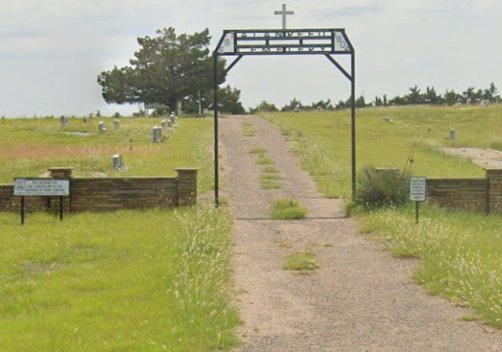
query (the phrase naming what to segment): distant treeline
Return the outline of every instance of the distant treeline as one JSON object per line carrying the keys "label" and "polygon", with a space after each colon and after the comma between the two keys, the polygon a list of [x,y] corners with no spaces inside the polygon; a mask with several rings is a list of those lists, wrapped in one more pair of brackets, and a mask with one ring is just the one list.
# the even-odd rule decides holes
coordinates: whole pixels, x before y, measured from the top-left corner
{"label": "distant treeline", "polygon": [[[493,81],[486,90],[478,89],[471,87],[460,93],[453,90],[447,90],[442,94],[437,93],[434,87],[427,87],[423,92],[416,85],[410,88],[408,94],[401,96],[397,96],[390,98],[385,94],[381,97],[377,96],[373,101],[367,102],[364,96],[357,97],[355,103],[358,108],[374,106],[418,105],[444,105],[467,104],[481,104],[498,103],[501,99],[498,90]],[[283,111],[328,110],[345,109],[351,106],[350,98],[346,100],[341,100],[337,103],[333,104],[330,99],[313,102],[309,105],[304,104],[295,98],[286,105],[279,109],[272,103],[263,101],[254,108],[249,109],[251,113],[258,111]]]}

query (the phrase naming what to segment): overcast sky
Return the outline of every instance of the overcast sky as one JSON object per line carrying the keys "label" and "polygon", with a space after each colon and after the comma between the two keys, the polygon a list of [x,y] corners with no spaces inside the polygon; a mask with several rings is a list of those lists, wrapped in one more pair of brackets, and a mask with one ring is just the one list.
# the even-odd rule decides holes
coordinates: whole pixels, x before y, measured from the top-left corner
{"label": "overcast sky", "polygon": [[[105,113],[133,111],[137,108],[108,105],[103,101],[96,78],[101,71],[126,64],[138,47],[135,37],[155,34],[156,29],[173,26],[179,33],[191,33],[208,28],[213,37],[212,50],[224,29],[281,28],[281,18],[273,14],[285,1],[262,0],[11,0],[0,0],[0,116],[25,116],[55,114],[86,114],[100,110]],[[345,28],[356,50],[357,95],[364,95],[368,102],[376,96],[404,94],[416,83],[423,91],[426,86],[434,86],[441,94],[446,89],[463,90],[469,86],[486,89],[492,81],[502,91],[502,0],[288,0],[287,6],[296,13],[288,18],[288,28]],[[350,93],[349,81],[323,56],[305,57],[244,57],[229,74],[227,83],[242,90],[244,107],[256,106],[261,100],[268,100],[281,107],[295,97],[305,103],[329,98],[334,101],[347,98]]]}

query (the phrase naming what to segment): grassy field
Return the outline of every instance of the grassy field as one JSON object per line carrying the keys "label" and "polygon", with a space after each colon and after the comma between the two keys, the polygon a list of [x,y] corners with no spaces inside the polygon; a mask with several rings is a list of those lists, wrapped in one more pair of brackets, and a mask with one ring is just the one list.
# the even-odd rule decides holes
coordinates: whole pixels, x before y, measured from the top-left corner
{"label": "grassy field", "polygon": [[[113,129],[113,119],[102,119],[107,126],[107,134],[98,134],[98,124],[101,119],[93,118],[85,124],[81,118],[71,118],[66,128],[61,126],[59,119],[41,118],[37,119],[10,119],[0,120],[0,183],[11,183],[14,176],[38,176],[44,174],[50,166],[70,166],[75,168],[74,175],[84,177],[97,175],[120,176],[174,176],[176,167],[187,167],[196,166],[200,168],[199,180],[200,192],[208,191],[211,186],[211,158],[197,156],[200,154],[207,155],[212,138],[211,129],[211,119],[191,118],[183,118],[178,120],[179,127],[167,135],[167,140],[163,143],[151,143],[153,125],[160,125],[160,118],[121,118],[121,128],[117,130]],[[122,154],[127,168],[126,170],[116,171],[112,169],[111,155]]]}
{"label": "grassy field", "polygon": [[[440,294],[459,304],[466,304],[476,309],[478,315],[465,317],[466,320],[481,319],[502,329],[502,250],[501,215],[486,216],[478,214],[450,211],[427,205],[422,208],[422,219],[419,226],[414,223],[413,206],[397,209],[385,209],[369,213],[358,211],[358,218],[364,232],[371,233],[388,242],[390,250],[396,255],[422,258],[420,269],[415,273],[415,279],[422,284],[433,294]],[[437,149],[442,146],[463,146],[488,147],[502,149],[502,105],[494,105],[486,109],[472,106],[442,107],[401,107],[382,109],[377,108],[357,110],[357,163],[359,168],[363,166],[390,166],[402,169],[406,167],[412,174],[430,177],[484,177],[484,170],[466,160],[441,154]],[[295,141],[295,151],[299,156],[303,166],[314,178],[320,191],[327,196],[349,198],[350,194],[350,115],[348,111],[333,112],[263,114],[265,118],[279,125],[285,134]],[[455,142],[447,140],[450,128],[456,129],[458,138]]]}
{"label": "grassy field", "polygon": [[[362,109],[357,111],[357,167],[368,165],[385,167],[410,168],[409,159],[414,160],[411,166],[413,174],[431,177],[479,177],[485,174],[483,169],[465,160],[443,154],[437,151],[438,146],[469,146],[502,148],[502,125],[499,120],[502,115],[502,105],[494,105],[487,108],[469,107],[396,107],[384,109]],[[283,113],[262,115],[282,127],[284,135],[289,135],[297,141],[296,151],[301,158],[304,168],[312,174],[324,194],[333,197],[337,196],[346,197],[350,196],[350,111],[340,111],[331,113],[314,112],[306,113]],[[457,130],[457,141],[451,141],[447,139],[450,128]]]}
{"label": "grassy field", "polygon": [[[109,213],[87,213],[67,215],[62,223],[48,213],[29,214],[27,225],[20,227],[18,214],[0,214],[0,351],[206,351],[227,350],[237,343],[233,330],[240,322],[229,296],[229,250],[231,219],[226,212],[201,207],[172,210],[124,211]],[[199,167],[199,193],[211,190],[211,120],[182,118],[178,128],[163,144],[150,144],[152,126],[160,122],[155,119],[122,119],[122,128],[118,131],[113,130],[111,120],[107,120],[108,134],[97,135],[97,119],[85,124],[79,120],[70,120],[69,127],[61,128],[58,119],[0,120],[1,181],[10,182],[14,176],[42,175],[49,166],[74,166],[76,176],[91,176],[96,173],[111,175],[173,175],[176,167]],[[128,171],[111,171],[111,155],[118,152],[123,153]],[[87,136],[66,134],[74,131],[94,133]],[[130,150],[130,138],[134,142]]]}

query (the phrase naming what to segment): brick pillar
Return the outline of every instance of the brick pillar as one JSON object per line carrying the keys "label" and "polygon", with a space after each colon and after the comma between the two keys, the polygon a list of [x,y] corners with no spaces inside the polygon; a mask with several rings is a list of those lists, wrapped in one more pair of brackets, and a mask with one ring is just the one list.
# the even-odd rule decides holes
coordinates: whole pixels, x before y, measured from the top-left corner
{"label": "brick pillar", "polygon": [[486,169],[486,175],[488,183],[488,195],[489,213],[502,213],[502,169]]}
{"label": "brick pillar", "polygon": [[183,206],[188,206],[196,204],[197,194],[197,175],[198,169],[192,168],[176,168],[177,176],[177,189],[178,205]]}
{"label": "brick pillar", "polygon": [[69,167],[52,167],[48,169],[50,173],[50,177],[56,179],[71,179],[72,177],[73,168]]}

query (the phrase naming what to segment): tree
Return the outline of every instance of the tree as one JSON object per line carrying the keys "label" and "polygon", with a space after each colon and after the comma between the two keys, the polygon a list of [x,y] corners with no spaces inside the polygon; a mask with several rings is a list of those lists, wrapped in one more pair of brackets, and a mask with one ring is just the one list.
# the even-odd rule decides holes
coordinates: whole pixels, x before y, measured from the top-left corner
{"label": "tree", "polygon": [[313,102],[311,105],[312,109],[319,110],[332,110],[333,108],[332,104],[329,98],[325,101],[324,100],[320,100],[317,102]]}
{"label": "tree", "polygon": [[485,89],[482,95],[482,98],[491,102],[494,102],[500,99],[500,98],[498,95],[498,90],[495,86],[493,82],[491,82],[489,88],[487,89]]}
{"label": "tree", "polygon": [[416,104],[420,104],[423,102],[422,99],[422,93],[421,95],[420,90],[416,85],[413,87],[409,88],[409,93],[406,97],[405,95],[405,100],[407,104],[412,104],[412,105]]}
{"label": "tree", "polygon": [[446,90],[444,94],[444,102],[448,105],[453,105],[461,101],[461,96],[453,90],[449,91],[450,90]]}
{"label": "tree", "polygon": [[277,107],[272,103],[270,103],[264,100],[254,108],[249,110],[253,113],[260,111],[267,112],[273,112],[278,111]]}
{"label": "tree", "polygon": [[[191,35],[183,34],[177,36],[174,28],[170,27],[157,31],[157,37],[146,36],[137,38],[140,49],[134,53],[134,58],[130,60],[130,66],[119,68],[115,67],[110,71],[104,71],[98,77],[98,82],[102,87],[102,95],[106,102],[120,104],[129,103],[162,104],[168,106],[172,110],[176,110],[179,101],[186,96],[194,95],[199,91],[206,91],[212,87],[212,60],[209,49],[210,38],[208,29]],[[225,64],[224,60],[218,60],[218,72],[222,72]],[[217,83],[222,83],[225,79],[223,74]]]}
{"label": "tree", "polygon": [[437,95],[436,91],[435,91],[434,87],[426,87],[426,92],[424,95],[424,102],[428,104],[433,104],[433,105],[442,103],[441,102],[441,97]]}
{"label": "tree", "polygon": [[240,101],[241,91],[235,88],[231,88],[228,84],[225,88],[219,88],[218,95],[218,100],[221,105],[221,111],[232,114],[244,114],[245,110]]}
{"label": "tree", "polygon": [[292,111],[296,111],[300,110],[303,106],[301,102],[295,98],[292,100],[286,105],[281,108],[281,111],[285,112]]}

